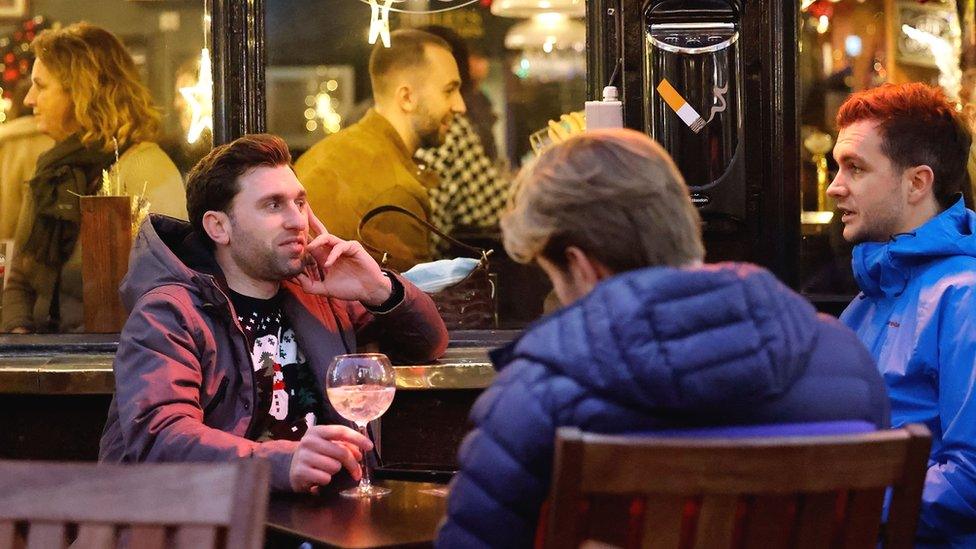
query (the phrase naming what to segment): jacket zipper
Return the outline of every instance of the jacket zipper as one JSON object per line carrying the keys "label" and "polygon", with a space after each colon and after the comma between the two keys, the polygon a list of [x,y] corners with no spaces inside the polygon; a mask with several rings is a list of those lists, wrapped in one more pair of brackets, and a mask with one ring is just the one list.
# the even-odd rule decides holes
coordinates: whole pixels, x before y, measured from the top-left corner
{"label": "jacket zipper", "polygon": [[[245,333],[236,316],[236,312],[233,307],[233,304],[228,295],[220,287],[213,275],[207,275],[213,285],[216,289],[224,298],[230,311],[231,319],[242,339],[244,343],[245,352],[247,350],[247,338]],[[250,374],[252,385],[252,408],[246,430],[244,434],[245,438],[251,433],[254,425],[256,413],[257,397],[257,388],[255,375],[253,365],[248,362],[247,369]]]}
{"label": "jacket zipper", "polygon": [[229,379],[225,377],[226,378],[222,379],[214,396],[204,409],[203,412],[205,417],[221,402],[223,401],[226,395],[226,391],[229,384]]}

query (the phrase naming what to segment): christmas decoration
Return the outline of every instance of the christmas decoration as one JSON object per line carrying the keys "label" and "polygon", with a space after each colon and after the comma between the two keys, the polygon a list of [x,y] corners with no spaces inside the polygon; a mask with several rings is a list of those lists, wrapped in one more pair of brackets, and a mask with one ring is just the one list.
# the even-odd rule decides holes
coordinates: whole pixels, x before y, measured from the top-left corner
{"label": "christmas decoration", "polygon": [[30,45],[37,33],[51,26],[43,16],[38,16],[20,21],[10,35],[0,38],[0,58],[4,64],[0,75],[0,122],[5,121],[10,111],[21,106],[14,105],[12,99],[13,91],[19,82],[25,79],[29,80],[31,68],[34,57]]}
{"label": "christmas decoration", "polygon": [[205,130],[213,130],[213,87],[210,54],[208,48],[201,49],[200,68],[197,80],[193,86],[183,87],[178,89],[191,111],[191,122],[187,134],[187,142],[192,144],[197,142]]}
{"label": "christmas decoration", "polygon": [[371,19],[368,40],[370,44],[375,44],[377,38],[381,38],[384,47],[389,48],[390,44],[389,14],[393,0],[383,0],[382,6],[378,5],[378,0],[369,0],[371,11]]}
{"label": "christmas decoration", "polygon": [[409,0],[358,0],[370,6],[371,16],[368,40],[370,44],[375,44],[378,38],[385,47],[390,47],[390,39],[389,16],[390,12],[425,14],[438,13],[458,9],[477,3],[487,6],[491,6],[491,0],[431,0],[424,2],[425,6],[433,5],[438,6],[433,9],[412,9],[408,6],[416,3]]}

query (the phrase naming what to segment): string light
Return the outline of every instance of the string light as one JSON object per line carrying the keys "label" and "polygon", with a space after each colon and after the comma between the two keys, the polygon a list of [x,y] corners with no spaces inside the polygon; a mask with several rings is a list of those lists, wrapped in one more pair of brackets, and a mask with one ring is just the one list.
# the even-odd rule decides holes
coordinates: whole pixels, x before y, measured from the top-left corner
{"label": "string light", "polygon": [[[369,44],[375,44],[378,38],[387,49],[391,46],[390,35],[389,16],[390,12],[421,14],[433,14],[462,8],[482,0],[467,0],[455,5],[432,10],[421,10],[399,9],[393,7],[394,2],[403,2],[407,0],[359,0],[370,6],[371,16],[368,38]],[[451,2],[459,0],[437,0],[441,2]]]}

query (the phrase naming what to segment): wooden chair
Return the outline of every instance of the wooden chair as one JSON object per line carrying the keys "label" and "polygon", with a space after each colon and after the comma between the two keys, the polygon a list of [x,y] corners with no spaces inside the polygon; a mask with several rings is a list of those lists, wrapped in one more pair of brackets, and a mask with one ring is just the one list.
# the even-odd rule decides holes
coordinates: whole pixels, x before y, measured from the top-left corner
{"label": "wooden chair", "polygon": [[146,548],[258,548],[262,546],[269,491],[269,465],[264,460],[241,460],[233,463],[106,465],[98,464],[12,461],[0,461],[0,549],[22,546],[25,539],[28,549],[75,547],[88,548],[111,548],[119,546]]}
{"label": "wooden chair", "polygon": [[[932,435],[923,425],[909,425],[903,429],[834,436],[727,439],[659,438],[587,434],[573,428],[560,428],[557,435],[554,471],[547,524],[543,525],[545,547],[557,548],[614,546],[652,548],[817,548],[821,547],[874,548],[880,540],[885,548],[912,548]],[[878,538],[886,487],[893,488],[887,524]]]}

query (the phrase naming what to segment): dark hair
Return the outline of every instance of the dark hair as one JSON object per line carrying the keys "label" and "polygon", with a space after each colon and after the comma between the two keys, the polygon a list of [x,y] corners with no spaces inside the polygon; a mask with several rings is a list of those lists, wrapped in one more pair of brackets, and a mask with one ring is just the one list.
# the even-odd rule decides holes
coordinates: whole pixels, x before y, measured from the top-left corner
{"label": "dark hair", "polygon": [[836,119],[838,128],[842,129],[854,123],[867,120],[877,121],[882,143],[882,151],[895,166],[902,169],[923,165],[929,166],[934,174],[933,193],[941,208],[948,208],[969,183],[967,167],[973,135],[953,105],[939,88],[920,83],[899,84],[889,84],[852,94],[840,108]]}
{"label": "dark hair", "polygon": [[469,49],[465,40],[454,30],[445,26],[435,25],[430,25],[419,27],[419,30],[433,34],[441,38],[450,45],[451,52],[456,62],[461,80],[461,88],[462,92],[468,91],[471,86],[471,82],[469,62]]}
{"label": "dark hair", "polygon": [[369,73],[374,94],[388,92],[388,80],[391,75],[399,71],[412,70],[419,72],[427,66],[426,47],[439,47],[451,53],[451,46],[443,39],[430,33],[415,29],[399,29],[390,34],[391,45],[388,49],[381,43],[377,43],[372,52],[369,61]]}
{"label": "dark hair", "polygon": [[280,137],[269,134],[249,134],[241,137],[230,143],[215,147],[191,169],[187,177],[187,207],[190,221],[194,229],[203,234],[202,218],[207,211],[217,211],[226,212],[239,190],[239,178],[251,169],[262,166],[271,167],[290,165],[291,157],[288,147]]}

